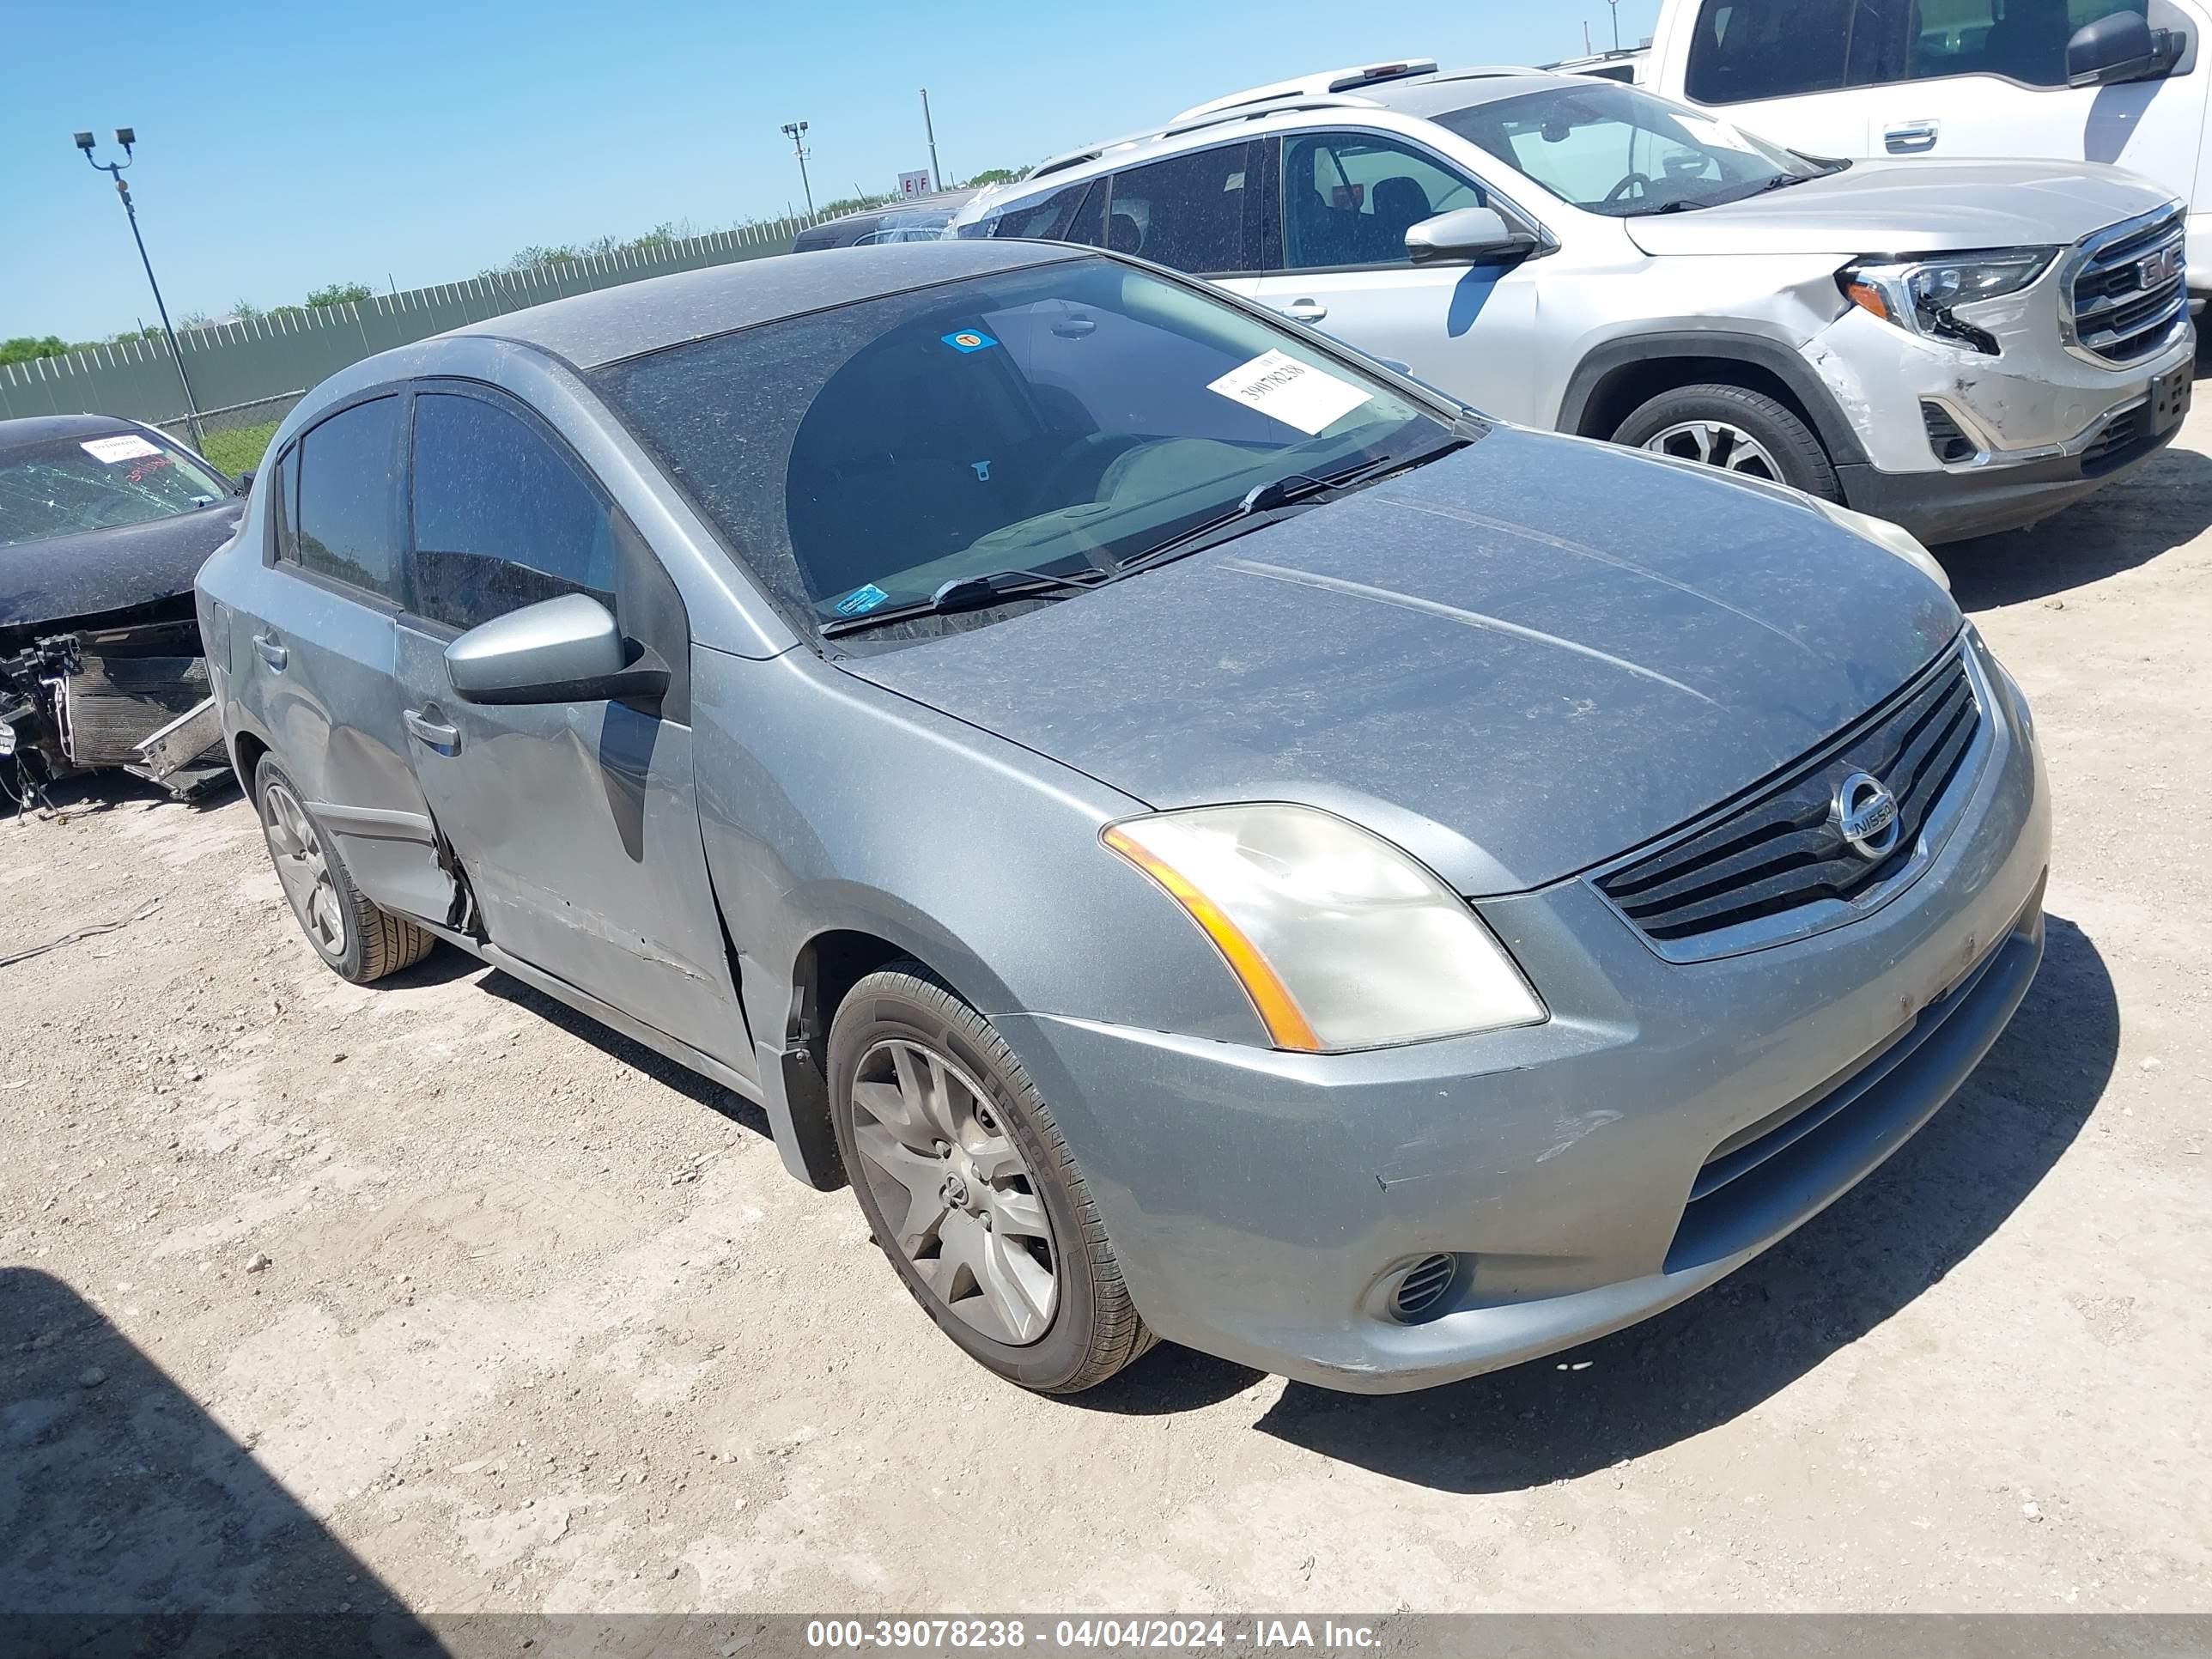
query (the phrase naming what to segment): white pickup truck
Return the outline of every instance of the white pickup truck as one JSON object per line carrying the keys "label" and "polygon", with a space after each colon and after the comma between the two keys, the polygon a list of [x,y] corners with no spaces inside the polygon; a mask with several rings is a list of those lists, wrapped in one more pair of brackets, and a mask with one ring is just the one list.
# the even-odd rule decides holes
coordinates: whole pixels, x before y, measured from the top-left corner
{"label": "white pickup truck", "polygon": [[2196,205],[2212,188],[2203,159],[2212,134],[2206,115],[2212,68],[2201,68],[2212,16],[2201,0],[1664,0],[1648,57],[1638,68],[1638,82],[1805,151],[1838,156],[1922,155],[2086,160],[2129,167],[2191,203],[2187,240],[2190,292],[2198,304],[2212,291],[2212,215]]}

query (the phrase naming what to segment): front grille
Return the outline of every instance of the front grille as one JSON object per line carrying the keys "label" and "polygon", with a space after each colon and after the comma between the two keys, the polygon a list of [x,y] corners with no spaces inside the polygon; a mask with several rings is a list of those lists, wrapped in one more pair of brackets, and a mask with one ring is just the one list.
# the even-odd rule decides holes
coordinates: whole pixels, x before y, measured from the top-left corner
{"label": "front grille", "polygon": [[[2086,355],[2112,364],[2134,362],[2159,350],[2188,308],[2184,217],[2177,210],[2139,225],[2119,226],[2087,240],[2074,257],[2068,299],[2073,341]],[[2172,270],[2147,281],[2146,268],[2170,264]]]}
{"label": "front grille", "polygon": [[1932,452],[1942,463],[1954,465],[1972,459],[1979,452],[1977,444],[1968,437],[1944,406],[1930,400],[1923,400],[1920,404],[1926,434]]}
{"label": "front grille", "polygon": [[[1962,655],[1954,651],[1942,665],[1793,773],[1677,841],[1599,877],[1598,888],[1648,937],[1662,943],[1685,942],[1827,902],[1850,902],[1902,872],[1915,856],[1922,828],[1959,772],[1982,719]],[[1869,774],[1887,786],[1896,799],[1899,830],[1887,854],[1869,859],[1844,841],[1836,809],[1840,785],[1856,771]]]}

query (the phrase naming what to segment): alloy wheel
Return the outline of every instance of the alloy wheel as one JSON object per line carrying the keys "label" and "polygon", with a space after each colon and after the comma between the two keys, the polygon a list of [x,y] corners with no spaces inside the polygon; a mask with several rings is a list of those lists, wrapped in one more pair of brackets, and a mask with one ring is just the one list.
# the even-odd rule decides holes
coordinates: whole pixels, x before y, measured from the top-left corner
{"label": "alloy wheel", "polygon": [[902,1252],[945,1309],[993,1340],[1017,1346],[1036,1342],[1049,1330],[1059,1304],[1058,1255],[1051,1224],[1026,1162],[988,1094],[957,1063],[914,1039],[890,1038],[876,1043],[860,1060],[849,1103],[854,1143],[871,1194]]}
{"label": "alloy wheel", "polygon": [[1778,461],[1765,446],[1742,428],[1725,422],[1702,419],[1676,422],[1656,433],[1641,445],[1646,450],[1776,483],[1786,482]]}
{"label": "alloy wheel", "polygon": [[345,940],[343,908],[317,830],[295,796],[284,784],[274,783],[265,792],[264,831],[277,877],[304,931],[324,954],[334,958],[343,955]]}

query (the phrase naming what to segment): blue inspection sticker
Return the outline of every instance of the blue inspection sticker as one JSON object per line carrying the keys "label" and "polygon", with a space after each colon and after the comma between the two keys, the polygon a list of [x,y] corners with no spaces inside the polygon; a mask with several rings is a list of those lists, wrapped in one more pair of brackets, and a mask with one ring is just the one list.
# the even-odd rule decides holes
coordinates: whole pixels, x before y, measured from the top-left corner
{"label": "blue inspection sticker", "polygon": [[992,337],[976,331],[962,331],[941,336],[942,342],[957,351],[966,354],[996,345],[998,342]]}
{"label": "blue inspection sticker", "polygon": [[865,614],[881,605],[890,597],[885,591],[871,583],[851,592],[837,602],[834,608],[840,616],[848,617]]}

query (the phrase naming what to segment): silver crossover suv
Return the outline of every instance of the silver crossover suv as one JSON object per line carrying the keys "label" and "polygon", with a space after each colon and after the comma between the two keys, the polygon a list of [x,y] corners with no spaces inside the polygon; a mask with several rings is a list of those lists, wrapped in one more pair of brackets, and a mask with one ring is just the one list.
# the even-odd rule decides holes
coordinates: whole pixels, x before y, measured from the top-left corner
{"label": "silver crossover suv", "polygon": [[2179,430],[2192,376],[2183,204],[2138,176],[2083,161],[1814,159],[1768,143],[1717,118],[1611,82],[1498,69],[1439,73],[1434,62],[1398,62],[1326,73],[1225,96],[1135,137],[1070,153],[969,204],[954,223],[962,237],[1043,237],[1103,246],[1205,276],[1510,420],[1636,445],[1792,486],[1895,521],[1931,542],[2030,524],[2142,465]]}
{"label": "silver crossover suv", "polygon": [[277,873],[315,950],[348,979],[374,980],[447,941],[761,1103],[788,1170],[824,1190],[848,1181],[896,1271],[948,1335],[998,1374],[1045,1391],[1095,1384],[1163,1338],[1342,1389],[1402,1390],[1511,1364],[1636,1321],[1715,1281],[1846,1191],[1935,1113],[1999,1034],[2039,961],[2049,811],[2027,708],[1910,537],[1844,509],[1643,453],[1507,428],[1201,283],[1106,253],[1023,242],[938,241],[709,269],[565,300],[368,359],[310,393],[280,428],[239,535],[200,574],[200,615],[234,764],[259,810]]}

